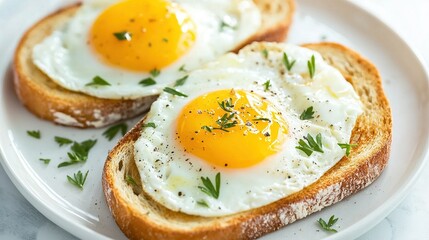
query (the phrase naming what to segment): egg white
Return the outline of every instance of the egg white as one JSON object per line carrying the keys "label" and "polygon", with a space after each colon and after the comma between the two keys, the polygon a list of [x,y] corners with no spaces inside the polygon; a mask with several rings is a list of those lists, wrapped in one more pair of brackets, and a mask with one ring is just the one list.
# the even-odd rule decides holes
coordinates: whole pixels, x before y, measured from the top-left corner
{"label": "egg white", "polygon": [[[45,73],[54,81],[65,88],[101,98],[114,99],[133,99],[158,94],[167,85],[185,75],[184,71],[179,71],[180,67],[184,66],[186,70],[192,70],[213,59],[231,50],[240,43],[258,31],[261,23],[261,18],[259,10],[251,0],[201,0],[197,1],[185,0],[174,1],[180,4],[191,17],[197,26],[197,36],[195,44],[188,53],[166,68],[160,69],[161,74],[155,78],[158,84],[144,88],[138,84],[140,80],[150,77],[150,73],[135,72],[122,69],[102,63],[87,43],[87,36],[94,21],[101,12],[116,1],[109,1],[93,0],[84,2],[79,10],[63,29],[56,30],[39,44],[34,47],[32,56],[34,64]],[[111,86],[96,87],[86,86],[95,76],[99,76],[109,82]],[[222,20],[237,27],[231,28],[226,28],[220,31]]]}
{"label": "egg white", "polygon": [[[344,156],[344,149],[339,148],[338,143],[349,143],[352,129],[358,116],[362,111],[360,100],[352,87],[337,70],[325,63],[319,54],[311,50],[290,45],[273,44],[263,43],[270,50],[268,58],[264,58],[260,51],[251,51],[257,49],[257,44],[248,46],[238,54],[228,54],[209,64],[205,68],[191,72],[185,85],[175,88],[181,92],[187,94],[187,98],[162,93],[147,116],[146,122],[154,122],[157,128],[144,128],[139,139],[135,142],[135,160],[140,173],[144,190],[157,201],[172,210],[200,216],[222,216],[259,207],[285,197],[304,188],[317,180]],[[282,111],[282,115],[287,122],[289,131],[281,151],[271,156],[259,164],[248,168],[240,169],[226,169],[207,164],[204,160],[185,152],[175,138],[175,134],[178,115],[185,105],[197,97],[221,89],[239,89],[251,91],[265,98]],[[315,152],[309,157],[300,150],[296,149],[299,140],[308,134],[315,136],[319,133],[323,136],[323,153]],[[214,183],[215,175],[221,173],[220,197],[216,199],[205,194],[197,186],[202,186],[201,177],[209,177]],[[283,52],[287,53],[290,58],[296,60],[291,72],[286,71],[282,62]],[[313,106],[316,118],[309,120],[300,120],[299,115],[309,106]],[[313,54],[316,61],[316,72],[312,80],[308,75],[307,62]],[[263,85],[269,78],[271,85],[270,90],[266,92]],[[205,201],[209,207],[198,204],[201,200]]]}

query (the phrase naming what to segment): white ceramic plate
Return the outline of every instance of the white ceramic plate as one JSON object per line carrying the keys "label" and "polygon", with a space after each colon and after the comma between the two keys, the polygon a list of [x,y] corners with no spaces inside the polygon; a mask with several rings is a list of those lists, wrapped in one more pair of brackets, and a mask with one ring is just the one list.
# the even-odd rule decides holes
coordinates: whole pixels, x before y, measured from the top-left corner
{"label": "white ceramic plate", "polygon": [[[335,205],[264,237],[264,239],[351,239],[359,236],[379,222],[401,202],[422,167],[427,154],[429,130],[428,77],[420,61],[403,40],[381,21],[366,11],[347,1],[339,0],[316,1],[312,0],[297,0],[298,12],[289,36],[289,41],[294,43],[315,42],[323,40],[340,42],[360,52],[374,63],[379,69],[384,80],[384,87],[392,107],[394,124],[392,149],[389,165],[379,179],[366,189]],[[0,51],[2,55],[0,62],[0,147],[3,155],[2,164],[9,176],[20,191],[39,211],[61,227],[78,237],[86,239],[103,238],[121,239],[125,238],[114,222],[105,203],[101,188],[101,171],[107,153],[113,146],[119,137],[110,142],[100,135],[106,129],[92,130],[82,130],[58,126],[34,117],[20,104],[13,90],[11,65],[13,50],[23,31],[38,19],[62,5],[67,4],[62,0],[46,0],[42,1],[26,0],[17,1],[9,0],[0,0],[0,24],[2,28],[2,36],[0,40]],[[69,147],[59,147],[53,140],[54,136],[62,136],[80,141],[88,139],[99,139],[85,164],[58,169],[57,164],[66,160]],[[80,191],[67,182],[66,175],[71,175],[79,170],[90,171],[84,190]],[[316,222],[319,217],[326,219],[334,214],[340,218],[336,225],[339,231],[335,234],[329,234],[320,230]],[[26,130],[40,130],[43,135],[40,141],[26,135]],[[44,165],[38,158],[52,158],[50,165]],[[138,119],[128,121],[130,127]]]}

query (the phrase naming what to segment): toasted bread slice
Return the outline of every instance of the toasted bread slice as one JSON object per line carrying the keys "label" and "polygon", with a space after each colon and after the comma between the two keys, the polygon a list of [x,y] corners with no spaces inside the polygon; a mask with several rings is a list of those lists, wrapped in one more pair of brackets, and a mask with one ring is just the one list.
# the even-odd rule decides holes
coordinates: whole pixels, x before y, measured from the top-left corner
{"label": "toasted bread slice", "polygon": [[[14,60],[14,70],[15,76],[14,80],[16,93],[24,105],[32,112],[39,117],[63,125],[85,128],[92,127],[101,127],[121,120],[130,118],[139,114],[147,110],[152,102],[156,99],[156,96],[151,96],[130,100],[115,100],[103,99],[87,95],[82,93],[70,91],[60,86],[53,81],[33,64],[31,56],[33,47],[54,31],[54,30],[63,27],[81,6],[77,4],[60,10],[44,18],[27,31],[21,40],[16,50]],[[254,41],[281,41],[285,38],[293,17],[294,9],[294,0],[277,0],[273,1],[265,0],[254,0],[257,5],[261,10],[262,14],[262,25],[260,30],[256,34],[237,46],[233,51],[237,51],[243,46]]]}
{"label": "toasted bread slice", "polygon": [[[368,61],[353,51],[341,45],[333,43],[305,44],[304,46],[319,52],[325,60],[340,71],[347,81],[351,83],[358,94],[363,105],[364,113],[360,115],[353,130],[351,142],[358,143],[349,156],[343,158],[317,181],[304,189],[268,205],[236,214],[220,217],[207,217],[193,216],[178,212],[171,211],[146,195],[142,188],[139,174],[134,159],[134,142],[139,138],[141,129],[144,119],[139,122],[117,145],[109,154],[104,167],[102,182],[105,195],[108,205],[118,225],[125,235],[132,239],[253,239],[273,231],[333,204],[358,191],[369,185],[381,174],[389,158],[392,127],[391,111],[383,90],[380,76],[376,68]],[[135,179],[137,185],[126,183],[128,175]]]}

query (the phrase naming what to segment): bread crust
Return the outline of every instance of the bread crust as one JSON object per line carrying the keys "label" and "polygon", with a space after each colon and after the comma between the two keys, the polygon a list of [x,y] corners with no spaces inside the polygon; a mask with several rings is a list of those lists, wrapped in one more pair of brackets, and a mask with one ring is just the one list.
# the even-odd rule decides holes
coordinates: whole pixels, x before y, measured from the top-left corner
{"label": "bread crust", "polygon": [[[364,112],[358,119],[352,133],[351,142],[359,144],[348,157],[343,158],[317,181],[304,189],[287,197],[265,206],[240,213],[222,217],[205,217],[193,216],[169,210],[153,200],[142,191],[140,178],[134,162],[133,145],[140,135],[143,119],[128,133],[124,137],[109,154],[103,170],[102,183],[107,203],[120,229],[131,239],[254,239],[273,231],[331,205],[364,188],[373,182],[381,173],[385,167],[389,158],[392,133],[392,123],[390,107],[383,91],[380,75],[374,65],[354,51],[335,43],[304,44],[304,46],[317,51],[351,83],[360,97],[363,104]],[[135,186],[128,185],[125,179],[128,175],[132,176],[139,184]]]}
{"label": "bread crust", "polygon": [[[97,98],[83,93],[68,90],[55,83],[34,65],[31,59],[32,48],[40,42],[54,30],[64,25],[73,16],[80,6],[79,3],[56,11],[42,19],[28,30],[21,39],[15,52],[13,66],[15,91],[18,97],[26,108],[40,118],[62,125],[84,128],[101,127],[142,114],[149,109],[156,96],[143,97],[137,99],[117,100]],[[293,17],[294,7],[294,0],[254,0],[258,7],[263,10],[263,23],[260,31],[239,45],[232,51],[236,51],[250,42],[263,40],[270,41],[281,41],[285,38]]]}

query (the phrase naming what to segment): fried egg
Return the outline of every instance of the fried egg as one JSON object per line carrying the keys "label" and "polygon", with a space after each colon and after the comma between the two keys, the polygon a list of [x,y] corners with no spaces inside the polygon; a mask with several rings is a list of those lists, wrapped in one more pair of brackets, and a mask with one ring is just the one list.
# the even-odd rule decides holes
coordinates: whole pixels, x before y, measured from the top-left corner
{"label": "fried egg", "polygon": [[[349,144],[352,130],[358,117],[362,112],[362,106],[358,96],[352,87],[337,70],[326,63],[318,53],[308,49],[291,45],[268,43],[255,43],[246,47],[237,54],[227,54],[203,68],[191,72],[185,82],[181,82],[162,93],[149,112],[139,138],[134,144],[135,160],[141,177],[144,190],[155,200],[171,210],[199,216],[222,216],[252,209],[274,202],[300,190],[316,181],[345,155],[345,151],[339,144]],[[312,147],[312,151],[302,147],[306,144]],[[310,65],[314,66],[314,72],[310,73]],[[284,65],[286,60],[291,70]]]}
{"label": "fried egg", "polygon": [[201,0],[197,1],[185,0],[125,0],[117,1],[93,0],[84,2],[75,14],[63,28],[57,30],[34,47],[32,56],[34,64],[54,81],[65,88],[101,98],[114,99],[132,99],[159,94],[163,87],[182,77],[189,71],[233,49],[249,37],[257,32],[261,24],[261,14],[257,6],[250,0]]}

